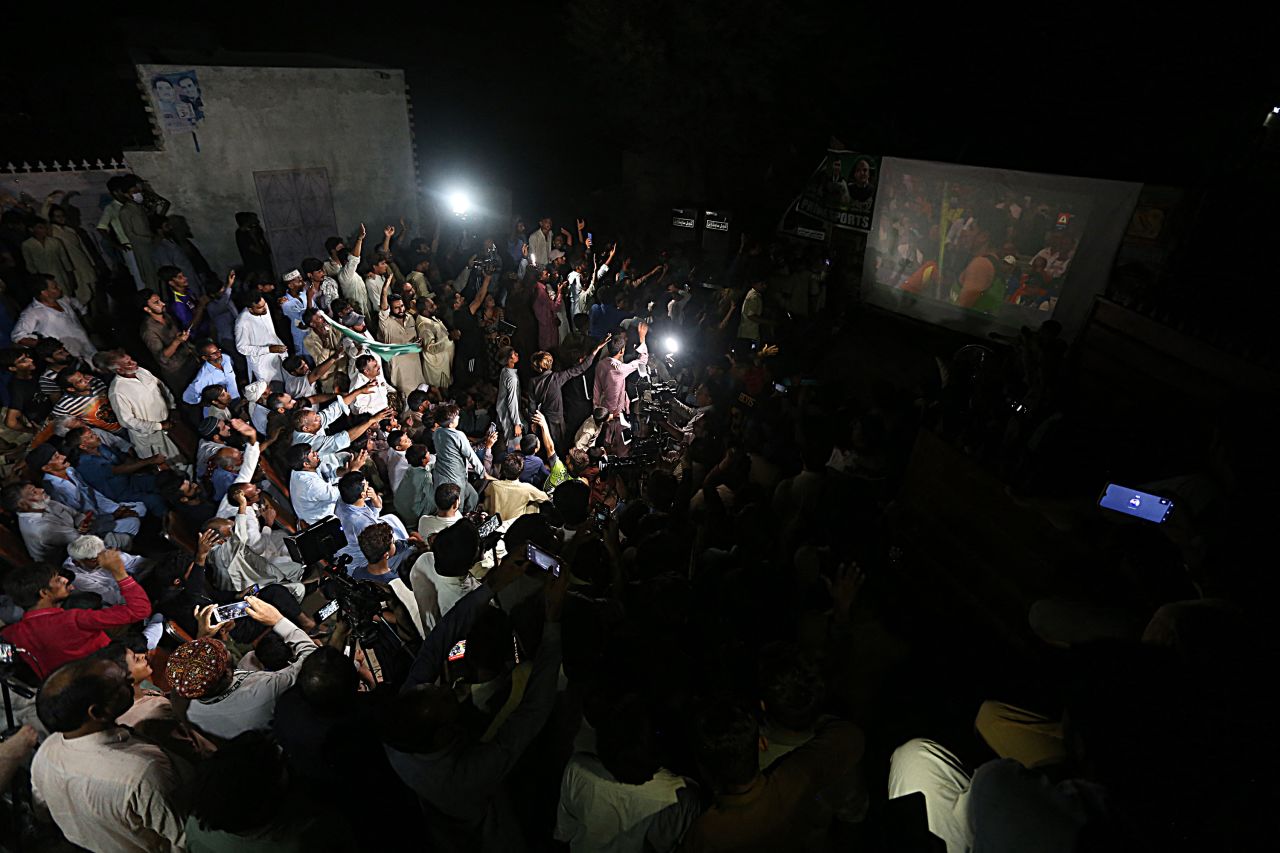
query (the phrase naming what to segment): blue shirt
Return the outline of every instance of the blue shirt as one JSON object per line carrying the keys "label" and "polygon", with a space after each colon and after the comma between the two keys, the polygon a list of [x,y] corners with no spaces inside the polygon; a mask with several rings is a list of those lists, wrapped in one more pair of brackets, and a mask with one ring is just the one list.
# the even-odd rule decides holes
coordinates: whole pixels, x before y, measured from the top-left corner
{"label": "blue shirt", "polygon": [[304,328],[298,328],[307,306],[306,301],[301,297],[286,293],[281,304],[281,312],[290,321],[290,330],[293,338],[294,352],[299,354],[306,353],[302,343],[308,331]]}
{"label": "blue shirt", "polygon": [[341,416],[348,413],[349,409],[341,396],[319,411],[321,418],[321,426],[315,434],[294,430],[292,437],[292,444],[309,444],[324,461],[336,465],[338,461],[336,454],[350,445],[350,439],[346,430],[333,435],[326,435],[325,430]]}
{"label": "blue shirt", "polygon": [[627,310],[601,304],[595,304],[590,311],[590,318],[589,333],[594,338],[601,338],[619,326],[623,320],[633,315]]}
{"label": "blue shirt", "polygon": [[524,456],[524,467],[518,479],[523,482],[529,483],[539,489],[543,488],[550,474],[550,470],[542,459],[535,455]]}
{"label": "blue shirt", "polygon": [[[336,483],[336,470],[323,464],[318,471],[292,471],[290,479],[290,498],[298,518],[312,524],[329,515],[335,515],[335,506],[339,499],[339,492]],[[327,468],[333,475],[331,480],[321,474]]]}
{"label": "blue shirt", "polygon": [[220,384],[224,386],[233,399],[238,399],[240,395],[231,358],[223,352],[221,367],[215,367],[202,359],[200,368],[195,377],[183,393],[182,398],[184,402],[194,405],[201,402],[200,398],[202,390],[207,386]]}

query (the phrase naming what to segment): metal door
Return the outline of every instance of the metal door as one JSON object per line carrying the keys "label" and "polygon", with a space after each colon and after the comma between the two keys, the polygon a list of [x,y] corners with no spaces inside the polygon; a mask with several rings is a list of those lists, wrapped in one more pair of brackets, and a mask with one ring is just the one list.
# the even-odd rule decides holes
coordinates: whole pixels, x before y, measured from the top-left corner
{"label": "metal door", "polygon": [[275,269],[281,274],[295,268],[307,257],[324,258],[324,242],[326,238],[338,234],[326,168],[301,169],[301,170],[255,171],[254,175],[266,237],[272,249]]}

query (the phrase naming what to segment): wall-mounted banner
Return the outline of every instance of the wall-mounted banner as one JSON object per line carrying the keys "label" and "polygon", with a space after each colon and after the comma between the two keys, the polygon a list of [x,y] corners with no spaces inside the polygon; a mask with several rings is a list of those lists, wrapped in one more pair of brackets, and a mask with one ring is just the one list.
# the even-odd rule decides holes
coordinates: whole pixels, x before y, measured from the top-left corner
{"label": "wall-mounted banner", "polygon": [[196,71],[188,71],[154,74],[149,82],[153,106],[160,123],[166,132],[193,132],[204,118],[204,105]]}

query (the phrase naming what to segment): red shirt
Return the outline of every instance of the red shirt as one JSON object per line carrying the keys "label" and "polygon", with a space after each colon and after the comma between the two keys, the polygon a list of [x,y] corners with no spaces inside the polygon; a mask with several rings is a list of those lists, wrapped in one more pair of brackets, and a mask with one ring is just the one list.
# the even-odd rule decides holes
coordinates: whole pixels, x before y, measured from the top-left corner
{"label": "red shirt", "polygon": [[55,607],[28,610],[19,622],[4,629],[0,634],[8,642],[27,651],[18,653],[42,680],[64,663],[82,658],[106,646],[110,642],[103,629],[131,624],[145,618],[151,614],[151,604],[146,593],[134,579],[127,577],[118,584],[125,600],[124,604],[98,610],[78,609],[65,610]]}

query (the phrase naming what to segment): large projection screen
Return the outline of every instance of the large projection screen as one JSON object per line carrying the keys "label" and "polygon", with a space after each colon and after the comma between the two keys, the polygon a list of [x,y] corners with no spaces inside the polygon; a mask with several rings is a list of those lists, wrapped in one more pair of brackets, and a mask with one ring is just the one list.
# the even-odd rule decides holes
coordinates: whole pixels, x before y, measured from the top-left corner
{"label": "large projection screen", "polygon": [[863,297],[868,303],[981,337],[990,332],[1013,333],[1025,325],[1034,329],[1050,318],[1062,324],[1066,336],[1074,336],[1086,321],[1093,298],[1105,289],[1112,264],[1141,189],[1141,184],[1020,172],[884,157],[879,178],[879,190],[863,268]]}

